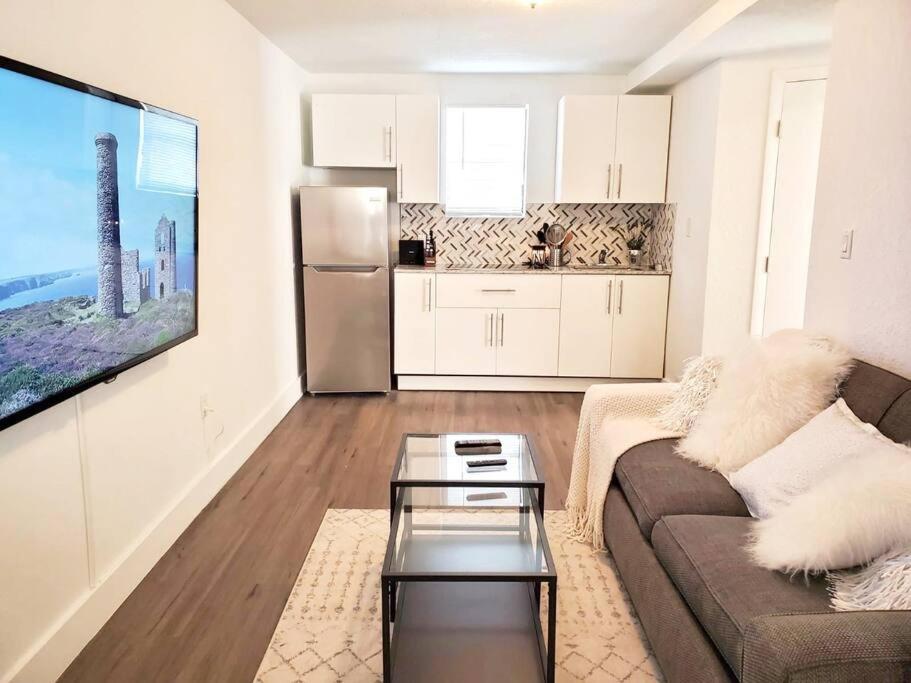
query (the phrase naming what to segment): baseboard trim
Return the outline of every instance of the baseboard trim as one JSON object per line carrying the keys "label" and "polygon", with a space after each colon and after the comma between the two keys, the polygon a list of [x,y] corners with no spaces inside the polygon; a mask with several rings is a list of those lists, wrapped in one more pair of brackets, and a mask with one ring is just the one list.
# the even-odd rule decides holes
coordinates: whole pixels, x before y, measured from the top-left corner
{"label": "baseboard trim", "polygon": [[399,375],[398,380],[398,389],[404,391],[428,390],[447,391],[503,391],[514,392],[518,391],[539,392],[570,392],[579,393],[584,392],[591,386],[597,384],[645,382],[660,381],[656,380],[601,378],[479,376],[413,375]]}
{"label": "baseboard trim", "polygon": [[91,640],[181,534],[270,433],[302,395],[300,377],[286,386],[264,410],[252,420],[236,439],[213,458],[208,469],[204,470],[186,487],[173,506],[159,517],[123,556],[112,571],[99,578],[96,588],[87,592],[47,631],[47,636],[24,655],[11,669],[3,683],[46,683],[57,680],[84,647]]}

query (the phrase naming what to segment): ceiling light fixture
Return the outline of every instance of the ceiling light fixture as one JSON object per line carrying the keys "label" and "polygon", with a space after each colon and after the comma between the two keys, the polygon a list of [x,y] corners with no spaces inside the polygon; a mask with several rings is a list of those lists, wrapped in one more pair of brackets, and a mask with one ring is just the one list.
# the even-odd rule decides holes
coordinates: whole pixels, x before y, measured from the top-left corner
{"label": "ceiling light fixture", "polygon": [[535,9],[537,6],[542,0],[521,0],[532,9]]}

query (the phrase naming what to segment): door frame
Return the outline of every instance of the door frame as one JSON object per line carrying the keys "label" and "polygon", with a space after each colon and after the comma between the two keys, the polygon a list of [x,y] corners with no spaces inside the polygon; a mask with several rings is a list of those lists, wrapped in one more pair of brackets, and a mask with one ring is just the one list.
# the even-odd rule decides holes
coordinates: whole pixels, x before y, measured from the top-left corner
{"label": "door frame", "polygon": [[829,66],[815,66],[781,69],[772,72],[769,112],[767,124],[765,157],[757,240],[750,333],[754,337],[762,337],[768,277],[766,261],[770,254],[772,233],[772,226],[780,140],[778,133],[778,125],[782,118],[785,86],[790,83],[828,79]]}

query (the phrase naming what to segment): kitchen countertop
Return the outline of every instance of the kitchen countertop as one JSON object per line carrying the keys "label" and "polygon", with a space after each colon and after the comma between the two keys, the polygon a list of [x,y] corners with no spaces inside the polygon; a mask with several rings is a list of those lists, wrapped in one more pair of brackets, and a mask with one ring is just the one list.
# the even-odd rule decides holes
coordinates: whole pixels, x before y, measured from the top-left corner
{"label": "kitchen countertop", "polygon": [[488,273],[493,274],[505,273],[512,274],[540,274],[544,275],[567,274],[613,274],[636,275],[670,275],[670,270],[642,269],[636,269],[622,266],[610,267],[563,266],[556,268],[533,269],[527,266],[510,264],[478,266],[454,264],[441,264],[431,267],[399,264],[395,266],[395,270],[405,272],[422,272],[464,274]]}

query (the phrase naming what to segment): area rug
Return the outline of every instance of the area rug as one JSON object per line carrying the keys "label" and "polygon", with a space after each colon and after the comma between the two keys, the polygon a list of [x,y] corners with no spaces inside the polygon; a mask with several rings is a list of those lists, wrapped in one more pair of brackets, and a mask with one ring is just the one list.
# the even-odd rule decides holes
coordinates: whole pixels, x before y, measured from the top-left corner
{"label": "area rug", "polygon": [[[380,576],[389,526],[389,513],[385,510],[330,509],[326,514],[299,575],[255,679],[257,683],[327,682],[372,683],[382,680],[382,656],[380,614]],[[571,539],[567,513],[561,511],[547,511],[545,525],[558,574],[557,679],[561,683],[663,680],[610,556]]]}

